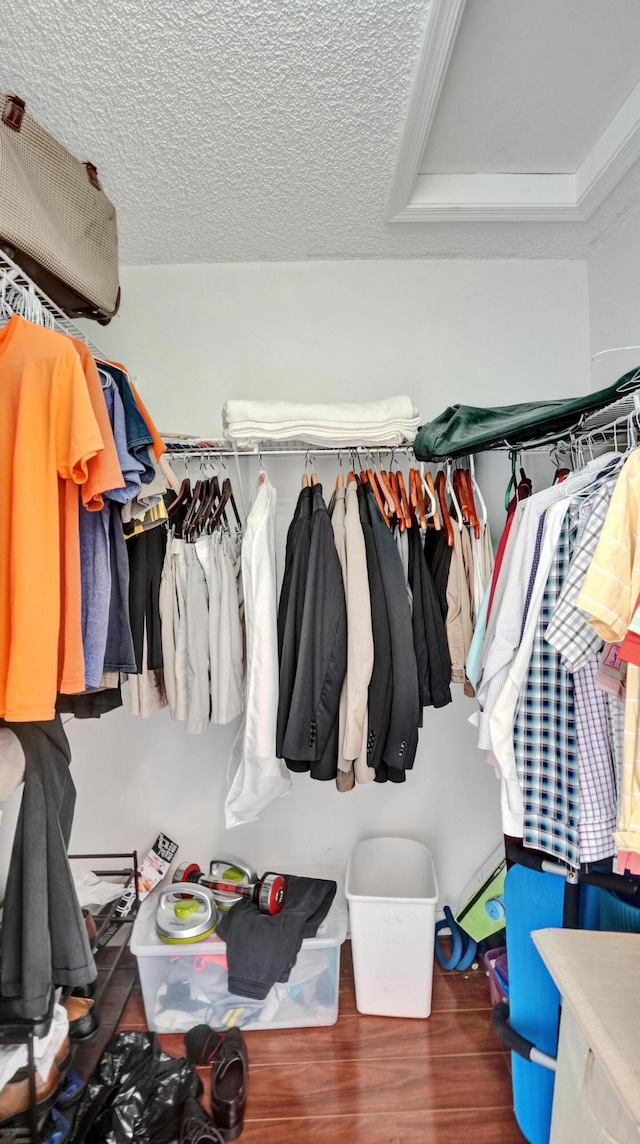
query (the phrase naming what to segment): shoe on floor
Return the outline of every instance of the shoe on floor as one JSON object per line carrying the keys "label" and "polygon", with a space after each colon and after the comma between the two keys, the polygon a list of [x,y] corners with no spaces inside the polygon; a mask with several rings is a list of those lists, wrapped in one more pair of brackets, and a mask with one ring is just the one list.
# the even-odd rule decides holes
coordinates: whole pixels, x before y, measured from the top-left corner
{"label": "shoe on floor", "polygon": [[71,995],[63,1002],[69,1018],[69,1036],[75,1043],[85,1043],[91,1041],[98,1035],[100,1023],[93,999],[80,997]]}
{"label": "shoe on floor", "polygon": [[183,1107],[181,1117],[179,1144],[224,1144],[224,1138],[215,1126],[213,1122],[195,1098],[188,1098]]}
{"label": "shoe on floor", "polygon": [[189,1060],[198,1067],[205,1067],[211,1065],[225,1035],[227,1031],[217,1030],[206,1024],[200,1024],[188,1031],[184,1036],[185,1048]]}
{"label": "shoe on floor", "polygon": [[246,1082],[248,1070],[248,1057],[245,1040],[240,1028],[232,1027],[222,1041],[213,1061],[211,1076],[211,1102],[213,1121],[226,1141],[233,1141],[242,1134],[246,1099]]}
{"label": "shoe on floor", "polygon": [[[30,1104],[27,1069],[21,1069],[15,1076],[0,1092],[0,1128],[26,1126]],[[36,1069],[36,1102],[39,1116],[52,1107],[55,1102],[60,1082],[60,1072],[54,1063],[51,1068],[46,1083]]]}

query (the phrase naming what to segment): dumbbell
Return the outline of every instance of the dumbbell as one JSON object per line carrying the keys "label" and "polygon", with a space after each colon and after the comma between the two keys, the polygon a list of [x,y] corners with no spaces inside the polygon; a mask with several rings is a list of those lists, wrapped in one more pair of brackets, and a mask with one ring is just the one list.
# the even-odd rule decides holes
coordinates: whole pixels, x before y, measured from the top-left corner
{"label": "dumbbell", "polygon": [[282,875],[274,873],[267,873],[253,882],[245,884],[216,881],[204,874],[197,863],[183,863],[176,868],[173,878],[173,883],[191,883],[203,885],[213,891],[239,895],[253,902],[262,914],[275,915],[282,911],[286,894],[286,881]]}

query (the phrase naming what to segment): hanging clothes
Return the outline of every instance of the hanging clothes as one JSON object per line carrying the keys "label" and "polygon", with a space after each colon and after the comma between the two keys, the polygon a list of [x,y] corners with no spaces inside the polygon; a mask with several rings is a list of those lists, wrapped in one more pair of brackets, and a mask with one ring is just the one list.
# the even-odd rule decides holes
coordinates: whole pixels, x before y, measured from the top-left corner
{"label": "hanging clothes", "polygon": [[229,788],[225,804],[225,821],[227,828],[255,819],[270,802],[290,792],[291,779],[284,764],[277,758],[275,750],[278,706],[278,634],[276,616],[277,590],[275,548],[275,524],[277,494],[267,475],[262,474],[247,518],[241,551],[242,582],[246,631],[246,666],[244,714],[233,746],[229,763]]}
{"label": "hanging clothes", "polygon": [[375,772],[366,762],[368,689],[373,668],[374,652],[371,610],[365,543],[358,506],[356,480],[350,480],[347,488],[337,487],[332,501],[331,521],[345,589],[347,624],[347,669],[340,696],[338,730],[337,788],[343,792],[354,788],[356,782],[365,783],[374,780]]}
{"label": "hanging clothes", "polygon": [[59,715],[54,720],[6,723],[0,720],[0,726],[12,731],[19,741],[25,757],[25,782],[7,879],[1,940],[1,991],[3,998],[12,998],[22,1019],[40,1018],[48,1011],[52,986],[72,987],[91,984],[96,978],[96,969],[79,905],[67,856],[75,801],[75,788],[70,775],[70,749]]}
{"label": "hanging clothes", "polygon": [[[90,459],[103,451],[103,441],[91,406],[86,380],[71,340],[14,315],[0,334],[1,385],[0,396],[0,616],[0,715],[13,721],[45,720],[54,718],[56,690],[75,691],[84,689],[84,658],[82,648],[78,524],[79,500],[76,489],[87,482]],[[75,599],[75,632],[68,632],[61,622],[62,588]],[[73,665],[73,677],[59,676],[60,639],[74,643],[61,654],[63,664],[68,658]],[[69,559],[65,538],[73,538],[74,559]],[[67,484],[74,486],[72,497],[67,495]],[[59,492],[58,479],[66,486]]]}
{"label": "hanging clothes", "polygon": [[311,777],[322,780],[335,779],[337,775],[339,698],[346,670],[347,636],[344,586],[330,519],[322,494],[322,485],[316,484],[312,489],[308,563],[298,656],[288,718],[282,746],[282,754],[290,770],[298,772],[310,771]]}
{"label": "hanging clothes", "polygon": [[382,757],[390,723],[393,692],[393,681],[391,657],[391,637],[387,606],[370,516],[369,499],[365,484],[357,487],[358,508],[365,546],[367,577],[369,587],[374,655],[372,671],[367,691],[367,728],[366,750],[361,751],[357,764],[360,769],[366,767],[374,771],[376,782],[405,781],[404,771],[391,770],[390,776]]}
{"label": "hanging clothes", "polygon": [[287,533],[284,573],[280,596],[277,621],[279,660],[279,690],[276,747],[277,756],[283,758],[283,745],[289,716],[298,660],[309,558],[312,488],[306,485],[300,492],[293,517]]}
{"label": "hanging clothes", "polygon": [[447,588],[446,630],[451,664],[451,682],[465,685],[466,678],[465,666],[473,635],[473,560],[470,540],[466,528],[453,528],[454,541],[451,551],[451,560]]}
{"label": "hanging clothes", "polygon": [[409,532],[410,566],[410,583],[413,601],[412,623],[419,688],[420,706],[442,707],[451,702],[451,665],[445,625],[434,584],[425,557],[417,521],[414,516]]}
{"label": "hanging clothes", "polygon": [[412,620],[403,567],[393,535],[383,520],[372,493],[368,490],[368,507],[387,607],[389,621],[393,683],[390,722],[381,758],[388,768],[403,772],[412,768],[417,747],[420,716],[417,667],[413,642]]}
{"label": "hanging clothes", "polygon": [[[640,546],[638,542],[640,506],[640,450],[634,450],[623,467],[613,493],[599,542],[576,603],[588,616],[591,624],[599,637],[610,642],[623,640],[627,632],[640,591]],[[621,780],[618,827],[615,836],[617,851],[640,853],[640,668],[630,662],[627,673],[624,736],[624,756]]]}

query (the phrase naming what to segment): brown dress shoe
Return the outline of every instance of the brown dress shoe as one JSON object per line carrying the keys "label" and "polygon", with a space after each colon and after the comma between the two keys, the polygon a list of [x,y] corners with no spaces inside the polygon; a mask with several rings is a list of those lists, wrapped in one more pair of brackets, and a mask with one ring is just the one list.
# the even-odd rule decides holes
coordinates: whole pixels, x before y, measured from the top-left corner
{"label": "brown dress shoe", "polygon": [[98,1035],[100,1023],[93,999],[80,997],[71,995],[63,1002],[69,1018],[69,1036],[74,1042],[83,1043],[91,1041]]}
{"label": "brown dress shoe", "polygon": [[[0,1124],[4,1127],[13,1126],[18,1127],[27,1123],[29,1107],[29,1083],[26,1069],[21,1069],[16,1075],[0,1092]],[[46,1083],[36,1070],[36,1096],[38,1115],[48,1111],[55,1102],[60,1082],[60,1075],[57,1065],[53,1064],[51,1068]]]}

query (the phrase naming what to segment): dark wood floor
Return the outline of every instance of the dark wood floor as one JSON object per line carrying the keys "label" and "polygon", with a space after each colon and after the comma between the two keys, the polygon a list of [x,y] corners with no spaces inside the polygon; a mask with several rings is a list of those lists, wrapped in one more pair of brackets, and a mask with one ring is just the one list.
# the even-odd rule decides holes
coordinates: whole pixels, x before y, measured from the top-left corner
{"label": "dark wood floor", "polygon": [[[339,1020],[333,1028],[262,1031],[246,1034],[250,1060],[250,1078],[243,1144],[524,1144],[513,1115],[509,1061],[491,1029],[488,981],[481,970],[464,974],[435,968],[432,1017],[424,1021],[361,1016],[356,1011],[350,944],[342,946]],[[145,1028],[144,1010],[137,982],[131,987],[131,968],[114,974],[118,989],[132,989],[118,1027],[125,1029]],[[160,1037],[166,1051],[178,1057],[184,1054],[183,1038],[175,1034]],[[208,1093],[208,1069],[200,1072]]]}

